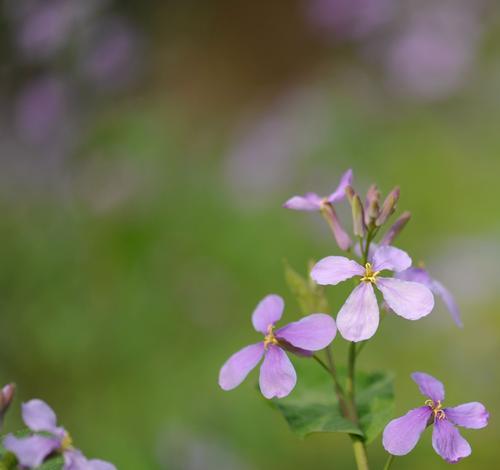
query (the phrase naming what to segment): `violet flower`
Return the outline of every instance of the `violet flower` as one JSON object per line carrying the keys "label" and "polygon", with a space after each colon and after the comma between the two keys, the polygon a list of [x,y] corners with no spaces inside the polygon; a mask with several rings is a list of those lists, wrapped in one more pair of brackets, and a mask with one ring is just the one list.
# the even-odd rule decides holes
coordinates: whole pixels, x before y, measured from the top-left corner
{"label": "violet flower", "polygon": [[340,310],[337,316],[337,324],[340,332],[345,339],[356,342],[368,339],[374,335],[378,327],[379,321],[379,309],[373,286],[377,287],[381,292],[387,305],[397,314],[409,320],[418,320],[433,311],[434,299],[431,291],[423,284],[392,278],[380,277],[379,273],[384,270],[390,270],[396,272],[403,271],[411,266],[411,258],[403,251],[397,248],[389,246],[383,246],[376,249],[370,262],[363,267],[355,261],[339,256],[329,256],[319,261],[312,269],[311,276],[315,282],[321,285],[334,285],[358,275],[361,282],[352,292]]}
{"label": "violet flower", "polygon": [[429,275],[428,271],[420,267],[411,267],[406,270],[396,274],[397,279],[403,279],[401,280],[418,282],[425,285],[436,295],[440,297],[448,310],[454,321],[459,327],[463,327],[460,314],[460,310],[453,297],[446,287],[438,281],[434,279]]}
{"label": "violet flower", "polygon": [[339,247],[343,250],[347,250],[351,246],[351,241],[349,237],[342,227],[332,204],[342,201],[346,194],[346,188],[352,184],[352,170],[350,169],[343,174],[337,187],[329,196],[322,197],[315,193],[309,192],[301,196],[294,196],[286,201],[282,206],[285,208],[302,211],[320,211],[329,224]]}
{"label": "violet flower", "polygon": [[328,315],[320,313],[311,314],[298,321],[290,323],[274,331],[276,322],[281,318],[284,307],[284,300],[279,295],[267,295],[257,306],[252,315],[252,322],[255,330],[265,335],[263,341],[245,347],[231,356],[221,368],[219,376],[219,385],[224,390],[231,390],[241,384],[251,370],[255,368],[260,361],[264,357],[260,370],[259,384],[262,394],[269,399],[274,397],[281,398],[286,396],[294,389],[296,382],[296,372],[284,349],[294,352],[300,355],[312,355],[313,351],[321,350],[330,344],[336,334],[336,327],[334,319]]}
{"label": "violet flower", "polygon": [[425,402],[425,406],[411,410],[405,415],[391,421],[386,427],[383,434],[383,445],[387,452],[399,456],[408,454],[416,445],[422,433],[428,425],[433,424],[432,444],[435,451],[449,463],[455,463],[471,454],[471,448],[469,444],[460,434],[455,425],[473,429],[479,429],[484,427],[488,424],[489,414],[483,404],[476,402],[472,402],[449,408],[443,408],[442,404],[445,394],[443,384],[432,376],[421,372],[415,372],[411,376],[418,386],[421,393],[429,398]]}
{"label": "violet flower", "polygon": [[38,399],[34,399],[22,405],[22,414],[23,420],[27,427],[35,433],[47,433],[45,434],[35,434],[28,437],[18,438],[11,434],[5,437],[3,444],[6,449],[16,455],[20,465],[29,468],[37,468],[51,453],[58,452],[63,453],[64,463],[63,470],[117,470],[113,464],[98,459],[87,460],[79,450],[73,447],[71,438],[67,431],[62,427],[57,426],[56,416],[53,410],[44,402]]}

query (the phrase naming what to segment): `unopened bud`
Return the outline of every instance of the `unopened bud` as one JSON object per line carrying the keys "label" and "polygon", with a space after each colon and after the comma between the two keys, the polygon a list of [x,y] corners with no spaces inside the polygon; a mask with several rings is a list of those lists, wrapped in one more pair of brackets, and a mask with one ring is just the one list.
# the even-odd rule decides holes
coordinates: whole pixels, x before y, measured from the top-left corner
{"label": "unopened bud", "polygon": [[352,203],[352,200],[353,198],[356,194],[355,190],[351,187],[353,186],[347,185],[349,186],[346,186],[345,192],[349,202]]}
{"label": "unopened bud", "polygon": [[410,219],[411,217],[411,213],[407,211],[402,214],[390,228],[384,236],[379,245],[390,245],[393,241],[399,234],[404,228]]}
{"label": "unopened bud", "polygon": [[395,187],[389,194],[384,201],[381,211],[375,222],[376,226],[380,226],[384,224],[390,216],[395,211],[398,200],[399,199],[400,191],[399,187]]}
{"label": "unopened bud", "polygon": [[2,425],[3,419],[13,400],[15,392],[16,385],[13,383],[4,386],[0,391],[0,426]]}
{"label": "unopened bud", "polygon": [[364,219],[364,212],[362,204],[359,197],[356,193],[351,199],[351,203],[353,223],[353,231],[355,235],[359,237],[363,237],[365,232]]}
{"label": "unopened bud", "polygon": [[365,203],[365,224],[368,226],[375,222],[375,221],[379,215],[379,205],[380,193],[378,190],[377,186],[373,184],[368,190]]}

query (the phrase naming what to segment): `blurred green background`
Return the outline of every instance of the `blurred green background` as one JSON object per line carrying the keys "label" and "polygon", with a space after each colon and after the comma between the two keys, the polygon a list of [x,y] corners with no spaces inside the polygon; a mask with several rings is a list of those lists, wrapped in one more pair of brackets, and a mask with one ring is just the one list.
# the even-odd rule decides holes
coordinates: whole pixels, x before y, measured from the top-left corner
{"label": "blurred green background", "polygon": [[[284,320],[297,318],[299,309],[284,285],[283,259],[305,274],[307,261],[339,252],[327,229],[315,215],[286,211],[280,206],[289,196],[311,190],[326,194],[333,190],[342,172],[353,167],[357,191],[363,192],[375,181],[385,194],[396,185],[401,185],[400,211],[409,209],[414,217],[397,244],[419,260],[454,293],[462,309],[464,329],[457,329],[440,301],[431,316],[415,323],[389,317],[363,353],[359,368],[395,370],[397,416],[424,402],[408,375],[417,369],[436,375],[447,387],[447,405],[481,400],[491,412],[490,426],[480,431],[463,431],[474,452],[459,465],[464,469],[495,468],[498,457],[500,386],[499,246],[500,98],[500,11],[494,2],[431,1],[417,2],[314,0],[263,2],[216,0],[205,2],[88,2],[3,2],[0,25],[0,315],[0,381],[18,383],[18,396],[6,422],[6,431],[20,426],[19,403],[37,396],[51,404],[86,455],[111,460],[119,469],[220,470],[353,468],[349,439],[343,435],[319,435],[300,440],[290,433],[284,421],[256,392],[256,372],[234,392],[222,392],[216,383],[220,366],[235,350],[258,339],[250,324],[251,311],[264,295],[277,292],[288,301]],[[428,430],[412,454],[396,460],[393,468],[444,468],[447,464],[433,452]],[[334,315],[346,297],[348,286],[327,290]],[[386,457],[379,440],[368,448],[374,468],[381,468]],[[344,341],[338,336],[334,343],[339,363],[345,359]],[[339,211],[349,226],[347,207]]]}

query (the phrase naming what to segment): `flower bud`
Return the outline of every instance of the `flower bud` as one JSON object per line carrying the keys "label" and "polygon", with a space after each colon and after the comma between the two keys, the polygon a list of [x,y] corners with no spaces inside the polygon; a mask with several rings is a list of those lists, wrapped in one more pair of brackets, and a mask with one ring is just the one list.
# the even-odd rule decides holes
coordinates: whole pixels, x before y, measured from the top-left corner
{"label": "flower bud", "polygon": [[351,200],[352,215],[353,221],[353,231],[355,235],[359,237],[363,237],[365,229],[364,222],[364,213],[362,204],[360,199],[358,195],[355,193]]}
{"label": "flower bud", "polygon": [[377,186],[373,184],[368,190],[365,203],[365,224],[368,226],[375,222],[375,221],[379,215],[379,205],[380,193],[378,190]]}
{"label": "flower bud", "polygon": [[13,383],[4,386],[0,391],[0,426],[2,425],[4,417],[12,402],[14,396],[16,385]]}
{"label": "flower bud", "polygon": [[384,201],[381,211],[375,222],[375,226],[380,226],[384,224],[390,216],[395,211],[398,200],[399,199],[400,191],[399,187],[395,187],[389,194]]}
{"label": "flower bud", "polygon": [[403,229],[411,218],[411,213],[407,211],[402,214],[390,228],[384,236],[379,245],[390,245],[396,237]]}

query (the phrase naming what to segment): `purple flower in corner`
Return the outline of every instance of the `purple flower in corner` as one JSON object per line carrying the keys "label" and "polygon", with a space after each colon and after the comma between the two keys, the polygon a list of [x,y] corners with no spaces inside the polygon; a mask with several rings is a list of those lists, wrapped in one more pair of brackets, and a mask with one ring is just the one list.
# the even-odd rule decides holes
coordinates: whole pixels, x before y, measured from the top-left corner
{"label": "purple flower in corner", "polygon": [[351,241],[349,237],[342,227],[335,211],[333,204],[344,199],[346,189],[352,182],[353,174],[350,168],[342,176],[338,186],[333,193],[326,197],[322,197],[315,193],[309,192],[302,196],[294,196],[286,201],[282,206],[285,208],[302,211],[320,211],[328,222],[339,247],[343,250],[347,250],[351,246]]}
{"label": "purple flower in corner", "polygon": [[284,349],[294,352],[300,355],[311,355],[313,351],[321,350],[330,344],[336,334],[336,327],[334,319],[328,315],[320,313],[311,314],[297,321],[275,330],[275,323],[280,320],[284,309],[284,301],[279,295],[267,295],[257,306],[252,315],[252,322],[255,330],[265,335],[263,341],[245,347],[231,356],[221,368],[219,376],[219,385],[224,390],[232,390],[242,383],[251,370],[255,368],[262,358],[264,359],[260,369],[259,383],[262,394],[269,399],[274,397],[281,398],[286,396],[294,389],[296,382],[296,372]]}
{"label": "purple flower in corner", "polygon": [[434,299],[431,291],[424,284],[393,278],[379,277],[380,271],[389,270],[396,272],[404,271],[410,267],[412,262],[410,257],[402,250],[389,246],[381,246],[374,252],[371,263],[366,263],[365,267],[352,260],[344,257],[334,256],[327,257],[319,261],[312,269],[311,276],[315,282],[321,285],[334,285],[358,275],[361,282],[352,292],[337,315],[337,325],[340,332],[345,339],[356,342],[368,339],[374,335],[378,327],[379,321],[379,309],[373,286],[377,287],[381,292],[387,305],[397,314],[409,320],[418,320],[433,311]]}
{"label": "purple flower in corner", "polygon": [[79,450],[73,447],[71,438],[67,431],[62,427],[57,426],[56,416],[53,410],[44,402],[38,399],[34,399],[22,405],[22,414],[23,420],[27,427],[35,433],[45,433],[43,434],[34,434],[28,437],[18,438],[11,434],[6,436],[3,443],[5,448],[15,454],[21,466],[29,468],[35,468],[41,465],[48,456],[55,452],[63,453],[64,465],[63,470],[117,470],[114,465],[104,461],[95,459],[87,460]]}
{"label": "purple flower in corner", "polygon": [[396,277],[403,280],[408,281],[418,282],[425,285],[436,295],[440,297],[445,305],[456,324],[460,327],[464,327],[462,322],[459,308],[452,295],[445,286],[444,286],[438,281],[434,279],[429,275],[428,271],[420,267],[411,267],[406,270],[398,273],[397,272]]}
{"label": "purple flower in corner", "polygon": [[399,456],[408,454],[416,445],[422,433],[428,425],[433,424],[432,444],[435,451],[449,463],[455,463],[471,454],[471,448],[469,444],[460,434],[455,425],[473,429],[479,429],[484,427],[488,424],[489,414],[484,406],[478,402],[472,402],[449,408],[443,408],[442,404],[445,394],[443,384],[432,376],[421,372],[415,372],[411,376],[418,386],[422,394],[428,398],[425,402],[425,406],[411,410],[405,415],[390,422],[386,427],[383,434],[383,445],[388,453]]}

